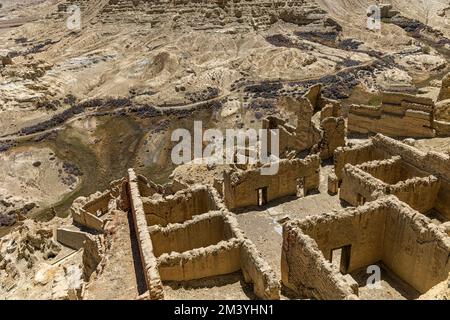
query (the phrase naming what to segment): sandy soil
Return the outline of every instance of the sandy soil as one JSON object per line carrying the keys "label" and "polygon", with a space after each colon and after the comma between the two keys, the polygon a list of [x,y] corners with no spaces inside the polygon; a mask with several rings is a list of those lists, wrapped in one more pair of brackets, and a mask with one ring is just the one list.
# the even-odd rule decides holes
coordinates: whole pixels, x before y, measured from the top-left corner
{"label": "sandy soil", "polygon": [[115,232],[111,240],[113,244],[106,258],[108,262],[105,267],[100,276],[93,281],[91,285],[87,287],[86,292],[85,299],[116,300],[132,300],[144,293],[145,283],[143,276],[134,228],[129,216],[122,212],[116,212],[113,218],[113,222],[115,226]]}

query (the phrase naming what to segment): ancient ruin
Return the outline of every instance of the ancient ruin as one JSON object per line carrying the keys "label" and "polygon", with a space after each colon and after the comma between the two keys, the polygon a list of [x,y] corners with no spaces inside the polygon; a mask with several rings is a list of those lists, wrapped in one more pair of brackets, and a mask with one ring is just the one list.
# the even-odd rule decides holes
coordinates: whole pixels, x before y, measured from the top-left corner
{"label": "ancient ruin", "polygon": [[[179,185],[158,186],[137,175],[130,169],[126,178],[111,184],[111,189],[101,194],[95,195],[88,202],[81,199],[71,208],[74,225],[71,229],[57,229],[57,240],[67,246],[78,249],[85,246],[83,260],[85,276],[88,280],[101,264],[102,240],[108,232],[108,220],[115,210],[121,214],[131,216],[135,240],[139,249],[134,258],[140,262],[140,267],[145,279],[146,295],[151,299],[164,299],[164,290],[163,283],[167,281],[187,281],[233,273],[238,271],[242,272],[245,281],[252,284],[255,295],[262,299],[279,299],[280,285],[270,267],[261,257],[253,243],[245,237],[233,214],[228,211],[218,193],[214,188],[202,185],[196,185],[191,187]],[[98,245],[92,250],[85,250],[90,242],[85,239],[92,239],[93,246]]]}
{"label": "ancient ruin", "polygon": [[286,155],[293,154],[313,148],[318,151],[322,159],[327,159],[333,156],[334,150],[338,147],[345,145],[346,128],[344,119],[342,116],[342,105],[337,101],[329,99],[323,96],[322,87],[320,84],[312,87],[300,98],[288,97],[281,97],[277,103],[278,108],[284,112],[290,121],[284,120],[278,117],[272,116],[264,120],[262,125],[263,129],[276,129],[280,130],[280,153]]}
{"label": "ancient ruin", "polygon": [[[378,264],[396,274],[421,296],[441,282],[447,281],[450,270],[448,255],[450,251],[449,237],[428,219],[393,196],[387,196],[358,207],[331,214],[325,214],[286,224],[283,230],[282,282],[302,297],[321,299],[358,299],[360,286],[352,276],[354,272],[369,265]],[[341,257],[339,269],[330,262],[333,255],[340,250]]]}
{"label": "ancient ruin", "polygon": [[0,6],[0,252],[0,300],[155,300],[155,306],[170,300],[449,300],[450,294],[450,36],[448,3],[419,1],[295,0],[195,0],[22,0],[3,0]]}
{"label": "ancient ruin", "polygon": [[329,176],[329,191],[335,193],[339,188],[339,198],[355,206],[362,205],[367,201],[372,201],[386,195],[394,195],[409,205],[414,209],[424,214],[436,212],[446,220],[450,219],[449,202],[450,159],[448,155],[431,152],[426,153],[420,151],[415,148],[381,135],[376,135],[368,143],[354,147],[341,148],[336,151],[334,172]]}

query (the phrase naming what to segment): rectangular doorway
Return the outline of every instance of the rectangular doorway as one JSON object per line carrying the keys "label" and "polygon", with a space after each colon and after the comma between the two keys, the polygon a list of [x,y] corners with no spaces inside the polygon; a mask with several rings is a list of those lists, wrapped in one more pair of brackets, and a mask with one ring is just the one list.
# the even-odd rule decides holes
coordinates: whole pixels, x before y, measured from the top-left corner
{"label": "rectangular doorway", "polygon": [[302,198],[307,196],[307,192],[305,186],[305,182],[306,178],[304,177],[297,179],[297,197]]}
{"label": "rectangular doorway", "polygon": [[349,265],[350,267],[351,249],[351,245],[347,245],[342,247],[331,250],[330,261],[330,262],[339,267],[340,272],[344,275],[348,273]]}
{"label": "rectangular doorway", "polygon": [[360,194],[358,192],[357,197],[357,205],[360,206],[364,205],[366,202],[366,198]]}
{"label": "rectangular doorway", "polygon": [[257,205],[260,206],[264,206],[266,205],[268,201],[267,200],[267,193],[268,187],[265,187],[257,189],[257,197],[258,201]]}

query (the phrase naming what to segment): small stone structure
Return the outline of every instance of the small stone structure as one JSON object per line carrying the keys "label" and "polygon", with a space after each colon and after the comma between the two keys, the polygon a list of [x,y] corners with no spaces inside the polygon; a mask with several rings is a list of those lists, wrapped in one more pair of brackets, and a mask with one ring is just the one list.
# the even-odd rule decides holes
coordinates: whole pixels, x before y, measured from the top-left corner
{"label": "small stone structure", "polygon": [[382,95],[382,102],[381,106],[372,106],[354,105],[350,106],[348,118],[348,131],[362,134],[375,133],[381,133],[393,137],[433,138],[437,135],[446,135],[446,130],[441,123],[435,129],[434,122],[434,118],[435,106],[433,100],[429,98],[420,97],[403,93],[398,93],[384,92]]}
{"label": "small stone structure", "polygon": [[[290,221],[283,226],[283,247],[281,263],[283,284],[304,298],[327,299],[358,299],[358,286],[350,275],[352,271],[381,262],[401,279],[423,295],[434,286],[447,279],[450,271],[450,239],[439,227],[432,224],[430,220],[393,196],[388,196],[366,204],[357,208],[351,208],[338,212],[309,217],[299,221]],[[332,252],[340,248],[342,252],[340,269],[331,263]]]}
{"label": "small stone structure", "polygon": [[309,191],[318,189],[320,182],[320,159],[318,155],[313,155],[303,159],[284,159],[279,161],[279,168],[277,173],[273,175],[261,175],[261,168],[242,170],[237,169],[233,170],[225,171],[223,181],[219,186],[219,190],[223,195],[226,206],[231,210],[249,206],[253,206],[264,205],[271,201],[284,197],[291,196],[295,196],[299,193],[299,188],[303,188],[303,194],[307,195]]}
{"label": "small stone structure", "polygon": [[107,219],[107,213],[115,209],[127,211],[129,207],[128,198],[126,192],[126,179],[120,179],[122,180],[115,181],[110,184],[110,189],[102,193],[98,192],[87,198],[82,197],[75,200],[71,208],[71,212],[74,223],[81,225],[99,232],[104,232]]}
{"label": "small stone structure", "polygon": [[322,86],[319,84],[310,88],[302,98],[284,97],[280,98],[278,102],[278,108],[284,111],[291,118],[293,114],[294,123],[288,121],[275,116],[271,116],[263,120],[263,129],[278,129],[280,136],[279,138],[280,146],[279,145],[280,155],[286,155],[312,149],[319,154],[322,159],[327,159],[333,156],[333,152],[337,147],[345,145],[346,127],[344,118],[342,116],[342,105],[337,101],[325,98],[322,94]]}
{"label": "small stone structure", "polygon": [[433,152],[425,153],[411,146],[379,134],[366,143],[353,147],[338,148],[335,153],[335,170],[329,177],[329,193],[335,193],[339,192],[340,198],[355,206],[363,204],[367,201],[371,201],[390,194],[396,196],[416,210],[426,214],[432,209],[438,212],[446,219],[450,219],[450,159],[449,155]]}
{"label": "small stone structure", "polygon": [[186,281],[228,274],[241,271],[247,283],[252,283],[255,295],[262,299],[280,299],[280,284],[267,262],[262,258],[255,245],[247,238],[239,227],[234,214],[229,212],[216,189],[210,186],[199,185],[187,186],[174,181],[164,186],[157,185],[142,176],[136,175],[131,168],[126,178],[111,183],[111,189],[102,193],[97,193],[90,197],[77,199],[71,208],[74,225],[79,228],[62,228],[57,230],[58,241],[76,249],[83,247],[83,265],[85,280],[89,281],[91,275],[101,267],[106,246],[104,234],[108,234],[108,224],[110,213],[119,210],[131,216],[139,256],[148,292],[146,296],[150,299],[164,299],[164,281]]}
{"label": "small stone structure", "polygon": [[[241,270],[244,276],[245,281],[253,283],[254,292],[261,299],[279,299],[280,286],[274,273],[265,260],[262,259],[254,244],[246,238],[240,229],[234,215],[227,210],[216,190],[208,186],[193,186],[164,197],[153,190],[152,185],[147,183],[143,177],[138,178],[131,168],[128,174],[131,206],[140,248],[143,266],[147,273],[147,281],[151,298],[163,298],[162,281],[185,281],[226,274]],[[141,196],[141,189],[143,194],[153,194],[150,198]]]}

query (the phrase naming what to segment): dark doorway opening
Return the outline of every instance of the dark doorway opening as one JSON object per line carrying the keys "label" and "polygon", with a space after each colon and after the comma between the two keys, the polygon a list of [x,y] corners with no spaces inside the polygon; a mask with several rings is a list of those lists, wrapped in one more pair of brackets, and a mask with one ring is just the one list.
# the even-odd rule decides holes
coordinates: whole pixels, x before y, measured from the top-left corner
{"label": "dark doorway opening", "polygon": [[307,196],[307,192],[305,186],[305,182],[306,178],[304,177],[297,179],[297,197],[302,198]]}
{"label": "dark doorway opening", "polygon": [[351,245],[347,245],[349,246],[345,246],[331,250],[330,261],[334,264],[340,267],[339,268],[339,269],[342,274],[347,274],[350,265],[351,251]]}
{"label": "dark doorway opening", "polygon": [[257,189],[257,193],[258,201],[257,205],[259,206],[263,206],[267,204],[267,193],[268,187],[265,187]]}
{"label": "dark doorway opening", "polygon": [[366,202],[366,198],[360,194],[357,194],[357,205],[360,206],[365,204]]}

